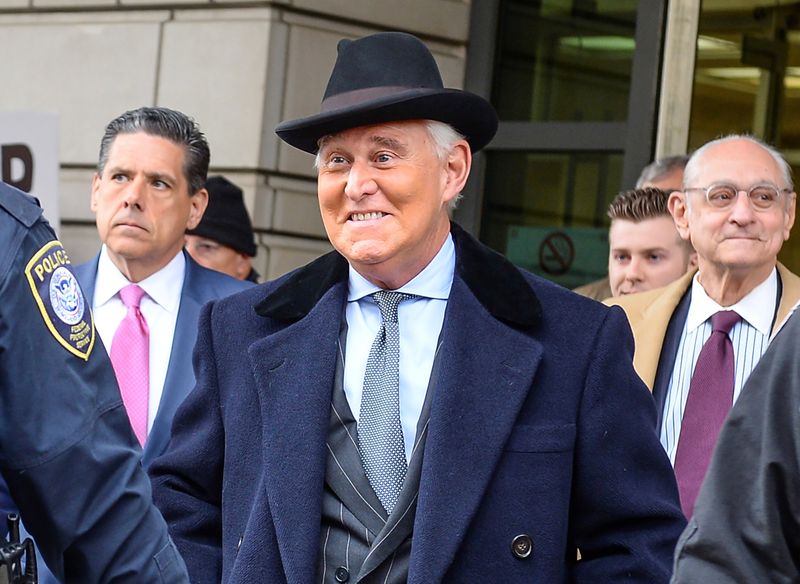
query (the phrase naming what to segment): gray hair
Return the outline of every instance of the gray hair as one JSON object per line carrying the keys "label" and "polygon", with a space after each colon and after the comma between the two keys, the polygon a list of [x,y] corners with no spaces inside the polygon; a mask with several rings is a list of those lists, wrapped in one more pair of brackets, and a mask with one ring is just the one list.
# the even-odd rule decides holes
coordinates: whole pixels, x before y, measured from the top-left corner
{"label": "gray hair", "polygon": [[781,154],[776,149],[765,142],[753,136],[744,134],[730,134],[711,141],[698,148],[691,156],[686,166],[684,174],[683,189],[687,188],[695,181],[702,164],[702,159],[709,149],[717,145],[737,140],[744,140],[761,147],[773,158],[782,175],[782,179],[785,183],[784,187],[793,190],[792,174],[791,167]]}
{"label": "gray hair", "polygon": [[140,132],[165,139],[184,147],[185,155],[183,172],[189,187],[189,194],[193,195],[204,187],[207,177],[210,158],[210,149],[205,137],[194,120],[181,112],[162,107],[144,107],[128,111],[111,121],[106,128],[101,143],[97,171],[101,176],[107,163],[111,146],[119,134],[132,134]]}
{"label": "gray hair", "polygon": [[677,170],[683,170],[686,166],[690,157],[687,155],[675,155],[658,159],[644,167],[634,187],[638,189],[643,188],[644,184],[655,182],[660,180]]}
{"label": "gray hair", "polygon": [[[424,120],[425,127],[433,144],[433,150],[440,162],[445,162],[458,141],[466,138],[453,127],[445,123],[433,120]],[[319,147],[316,154],[314,164],[314,169],[319,169],[321,161],[320,152],[326,140],[329,139],[330,135],[325,135],[318,142]],[[448,211],[453,212],[462,196],[460,192],[448,203]]]}
{"label": "gray hair", "polygon": [[[434,151],[441,163],[446,161],[456,144],[460,141],[466,138],[454,128],[448,124],[442,122],[431,120],[426,120],[425,124],[430,137],[433,143]],[[453,212],[457,206],[463,194],[460,192],[448,202],[447,208],[448,212]]]}

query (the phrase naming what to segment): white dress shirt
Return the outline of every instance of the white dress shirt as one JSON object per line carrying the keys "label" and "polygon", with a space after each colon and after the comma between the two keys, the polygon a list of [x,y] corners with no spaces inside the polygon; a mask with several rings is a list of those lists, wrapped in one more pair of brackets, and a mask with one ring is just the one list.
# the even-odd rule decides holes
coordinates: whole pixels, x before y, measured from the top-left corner
{"label": "white dress shirt", "polygon": [[[162,269],[137,284],[146,292],[141,301],[140,309],[149,327],[149,375],[148,434],[151,428],[159,407],[169,363],[185,274],[185,260],[182,250]],[[104,244],[100,253],[94,292],[93,311],[97,330],[109,355],[114,335],[127,310],[119,295],[120,290],[131,283],[111,261]]]}
{"label": "white dress shirt", "polygon": [[660,439],[671,460],[674,464],[683,415],[690,387],[691,379],[700,351],[712,332],[711,317],[717,312],[723,310],[733,310],[743,318],[731,330],[729,335],[733,344],[735,372],[733,402],[737,399],[746,380],[767,348],[776,309],[778,282],[777,270],[773,269],[768,278],[737,303],[728,307],[722,307],[709,297],[695,275],[692,283],[690,303],[686,321],[682,332],[666,398]]}
{"label": "white dress shirt", "polygon": [[[423,407],[455,269],[455,250],[452,237],[449,233],[446,241],[427,267],[398,291],[421,297],[400,302],[398,310],[398,321],[400,333],[400,354],[399,399],[406,458],[410,460],[416,435],[417,424]],[[381,290],[350,267],[348,300],[346,308],[347,333],[344,363],[344,390],[355,419],[359,420],[362,391],[368,356],[382,322],[380,310],[370,295]]]}

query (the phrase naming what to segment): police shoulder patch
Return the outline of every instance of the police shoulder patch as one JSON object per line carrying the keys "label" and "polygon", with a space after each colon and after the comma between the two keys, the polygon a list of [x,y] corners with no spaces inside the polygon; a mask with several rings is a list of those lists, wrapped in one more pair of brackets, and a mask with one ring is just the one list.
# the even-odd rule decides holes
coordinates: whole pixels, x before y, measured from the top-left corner
{"label": "police shoulder patch", "polygon": [[32,293],[47,328],[56,340],[71,353],[87,361],[95,343],[95,331],[90,308],[87,301],[71,268],[71,262],[61,243],[55,240],[46,244],[34,254],[27,264],[25,272]]}

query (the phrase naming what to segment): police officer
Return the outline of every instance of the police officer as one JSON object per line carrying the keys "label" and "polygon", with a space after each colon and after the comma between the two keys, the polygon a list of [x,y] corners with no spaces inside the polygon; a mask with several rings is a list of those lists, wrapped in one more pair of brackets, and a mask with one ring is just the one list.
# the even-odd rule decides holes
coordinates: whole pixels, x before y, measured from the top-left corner
{"label": "police officer", "polygon": [[140,453],[121,400],[113,370],[96,332],[89,306],[72,271],[70,259],[33,198],[0,182],[0,469],[12,496],[49,567],[62,582],[87,584],[105,582],[188,583],[185,567],[167,533],[165,522],[152,504],[149,481],[140,464]]}

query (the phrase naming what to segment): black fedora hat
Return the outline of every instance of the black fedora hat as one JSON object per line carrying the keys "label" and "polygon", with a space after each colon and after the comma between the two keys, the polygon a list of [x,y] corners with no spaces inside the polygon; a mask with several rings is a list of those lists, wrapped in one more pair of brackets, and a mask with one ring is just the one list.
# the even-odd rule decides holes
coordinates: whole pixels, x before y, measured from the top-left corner
{"label": "black fedora hat", "polygon": [[395,121],[425,119],[440,121],[450,125],[465,136],[473,151],[479,150],[491,140],[497,129],[497,115],[492,106],[480,96],[461,90],[444,88],[440,73],[431,52],[420,40],[410,34],[395,32],[376,33],[353,41],[345,39],[339,42],[337,58],[322,101],[320,114],[280,123],[275,132],[287,143],[309,153],[317,153],[319,138],[351,128]]}

